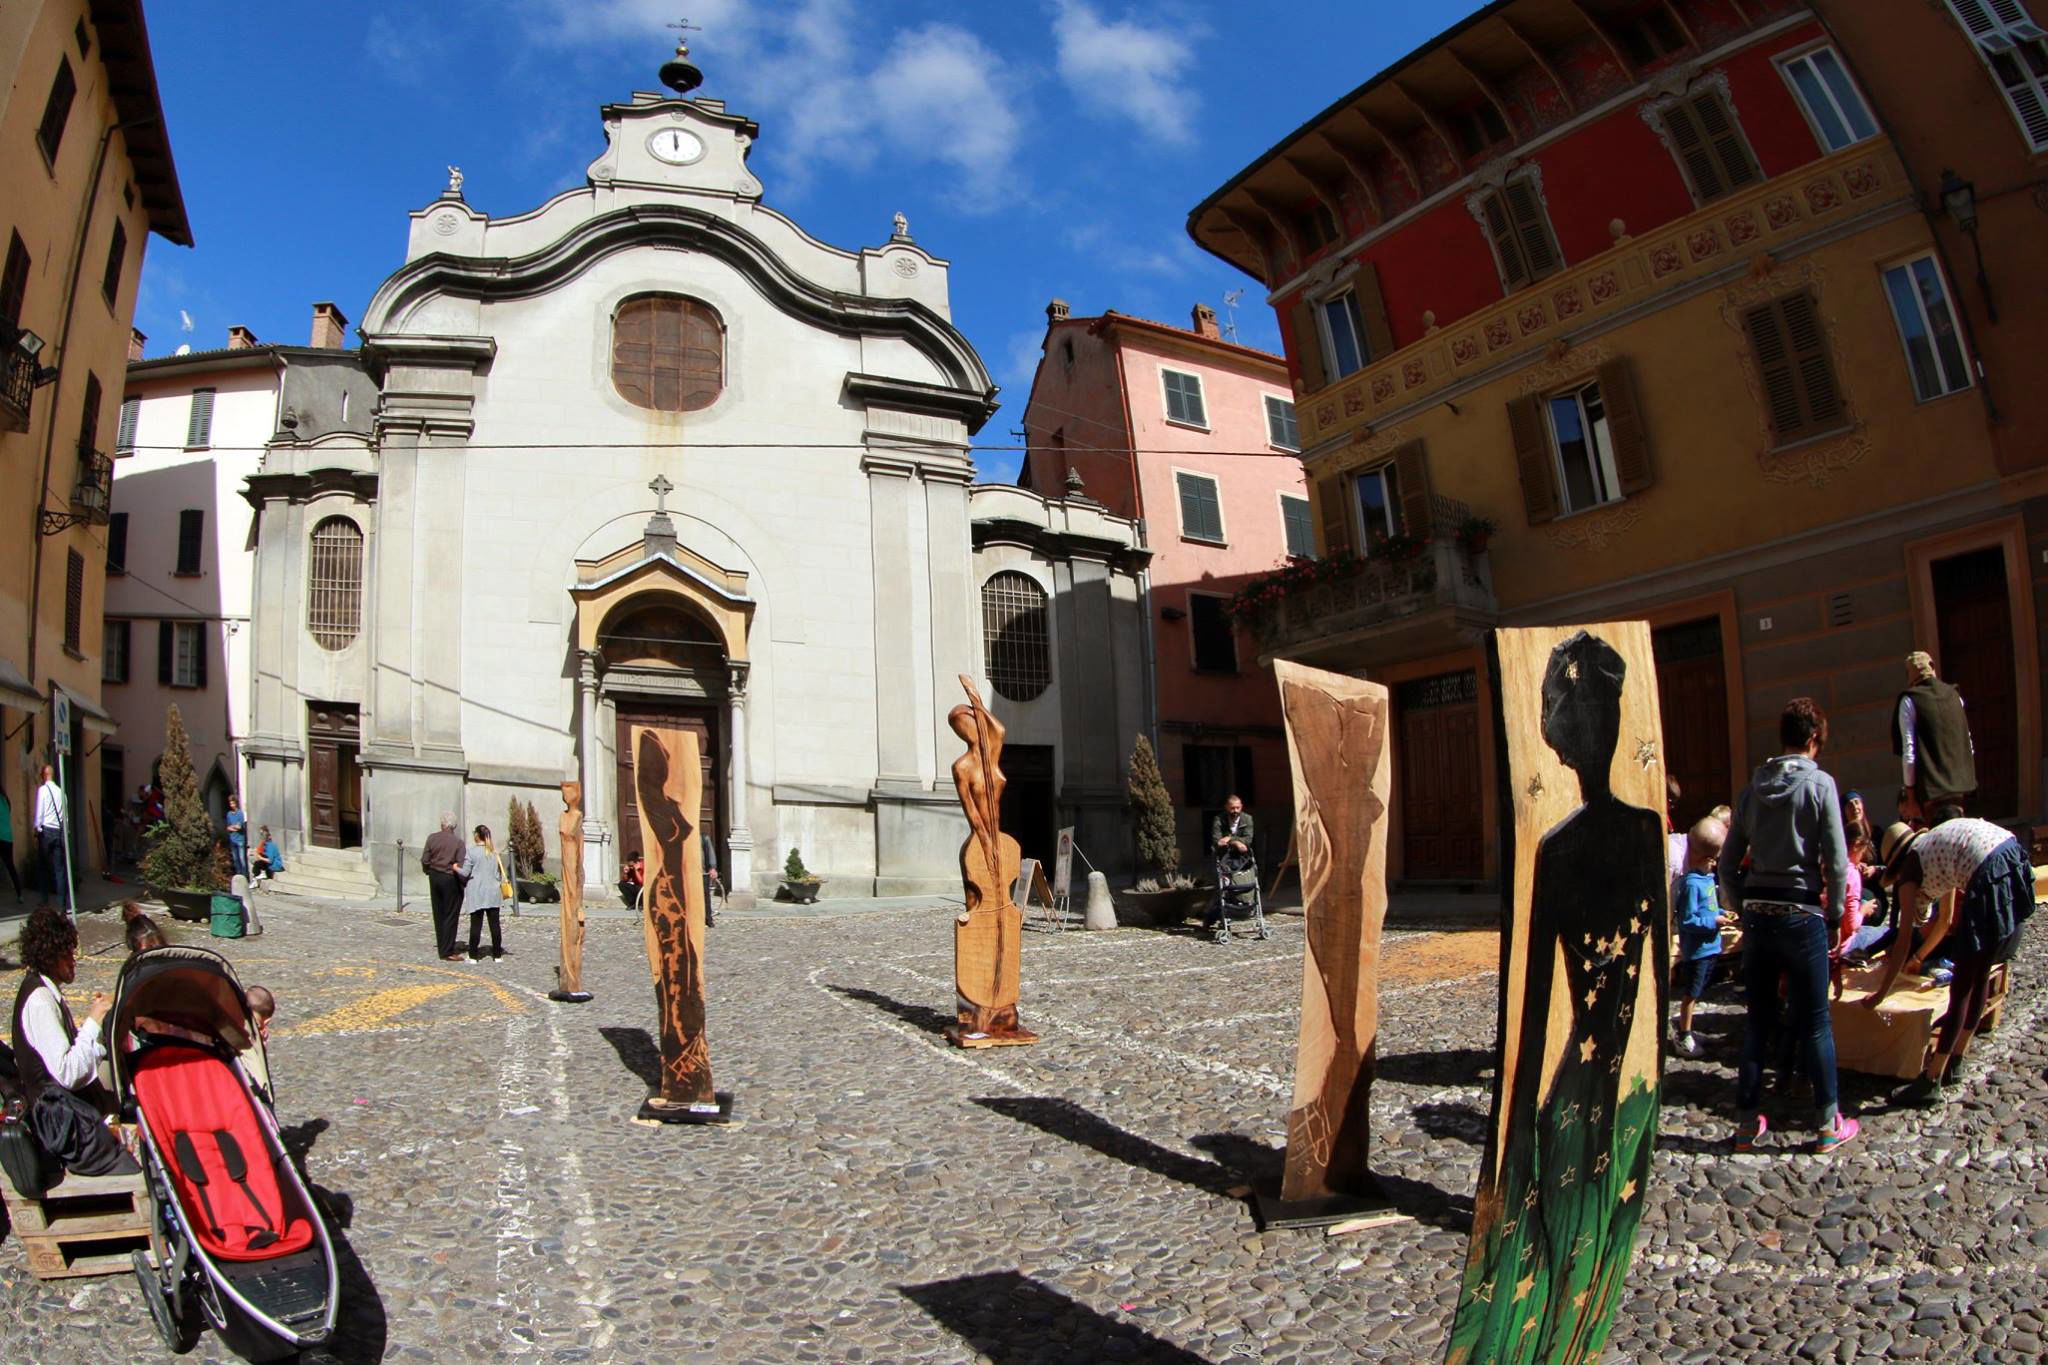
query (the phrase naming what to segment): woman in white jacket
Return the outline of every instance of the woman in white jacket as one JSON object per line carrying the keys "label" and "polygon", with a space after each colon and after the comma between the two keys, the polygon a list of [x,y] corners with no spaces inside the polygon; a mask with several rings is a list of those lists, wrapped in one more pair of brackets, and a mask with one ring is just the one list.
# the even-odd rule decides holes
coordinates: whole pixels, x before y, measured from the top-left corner
{"label": "woman in white jacket", "polygon": [[469,958],[473,961],[482,959],[480,942],[484,919],[488,917],[492,943],[490,957],[494,960],[504,956],[499,908],[511,900],[510,887],[502,862],[494,848],[488,826],[478,824],[473,831],[474,841],[468,849],[461,872],[464,883],[462,909],[470,914]]}

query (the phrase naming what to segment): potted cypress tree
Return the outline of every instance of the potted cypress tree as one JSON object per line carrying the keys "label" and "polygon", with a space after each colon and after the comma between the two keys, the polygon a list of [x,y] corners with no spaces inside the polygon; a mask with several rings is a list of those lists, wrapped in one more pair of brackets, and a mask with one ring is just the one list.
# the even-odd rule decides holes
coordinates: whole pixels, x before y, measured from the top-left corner
{"label": "potted cypress tree", "polygon": [[167,707],[165,748],[158,777],[165,794],[165,818],[146,831],[147,847],[139,868],[153,895],[168,907],[175,918],[200,922],[210,919],[213,893],[229,889],[230,875],[226,852],[201,799],[192,765],[188,735],[177,705]]}
{"label": "potted cypress tree", "polygon": [[800,904],[814,904],[825,880],[809,871],[803,862],[797,849],[792,847],[785,862],[779,895]]}
{"label": "potted cypress tree", "polygon": [[1191,910],[1199,909],[1207,895],[1190,876],[1181,874],[1174,808],[1148,736],[1138,734],[1127,770],[1127,793],[1135,824],[1138,861],[1147,874],[1119,897],[1121,903],[1156,925],[1180,924]]}
{"label": "potted cypress tree", "polygon": [[545,834],[539,817],[531,800],[522,805],[515,796],[510,802],[510,839],[515,885],[520,899],[529,902],[540,903],[557,901],[560,894],[558,879],[544,870],[545,852]]}

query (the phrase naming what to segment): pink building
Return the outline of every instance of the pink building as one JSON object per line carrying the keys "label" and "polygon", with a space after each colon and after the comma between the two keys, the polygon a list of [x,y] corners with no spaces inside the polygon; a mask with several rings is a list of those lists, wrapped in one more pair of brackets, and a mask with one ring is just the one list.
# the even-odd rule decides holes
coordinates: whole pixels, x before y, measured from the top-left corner
{"label": "pink building", "polygon": [[1283,358],[1221,339],[1213,309],[1197,304],[1191,331],[1116,313],[1074,319],[1057,299],[1047,308],[1049,327],[1024,418],[1029,450],[1018,483],[1048,496],[1066,491],[1071,470],[1085,492],[1115,515],[1140,520],[1151,559],[1148,643],[1156,689],[1159,757],[1166,781],[1179,806],[1184,867],[1204,868],[1207,821],[1232,791],[1241,794],[1257,818],[1263,858],[1270,864],[1283,854],[1291,812],[1291,785],[1275,685],[1248,635],[1231,626],[1224,604],[1246,581],[1314,548],[1290,383]]}

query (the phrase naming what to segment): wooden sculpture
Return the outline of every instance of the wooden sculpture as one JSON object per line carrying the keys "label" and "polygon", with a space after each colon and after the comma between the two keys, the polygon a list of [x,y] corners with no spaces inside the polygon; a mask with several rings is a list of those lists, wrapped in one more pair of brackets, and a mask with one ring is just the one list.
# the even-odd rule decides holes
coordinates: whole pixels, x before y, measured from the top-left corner
{"label": "wooden sculpture", "polygon": [[1498,631],[1499,700],[1512,802],[1512,894],[1502,941],[1500,1055],[1490,1135],[1475,1202],[1471,1241],[1448,1352],[1450,1362],[1582,1362],[1600,1356],[1622,1287],[1648,1185],[1658,1110],[1668,941],[1662,806],[1666,783],[1650,633],[1643,621]]}
{"label": "wooden sculpture", "polygon": [[583,819],[580,782],[571,780],[560,783],[565,808],[558,824],[561,869],[559,885],[560,903],[560,961],[558,965],[558,985],[548,998],[561,1002],[584,1003],[593,997],[581,987],[581,972],[585,924],[582,908],[583,878]]}
{"label": "wooden sculpture", "polygon": [[667,1122],[716,1123],[730,1121],[730,1097],[714,1093],[705,1030],[706,1014],[703,964],[705,921],[703,862],[697,820],[703,794],[698,736],[688,731],[637,725],[631,728],[636,792],[645,861],[645,879],[641,902],[646,946],[656,989],[661,1067],[659,1088],[642,1107],[639,1118]]}
{"label": "wooden sculpture", "polygon": [[1388,690],[1380,685],[1283,661],[1275,662],[1293,776],[1295,827],[1292,843],[1300,863],[1307,940],[1296,1075],[1279,1200],[1261,1202],[1262,1222],[1280,1227],[1348,1223],[1355,1227],[1398,1218],[1369,1171],[1369,1101],[1375,1070],[1380,935],[1386,909],[1384,820],[1389,789]]}
{"label": "wooden sculpture", "polygon": [[967,743],[966,751],[952,766],[952,775],[971,830],[961,849],[965,907],[955,926],[957,1022],[946,1030],[947,1039],[959,1046],[973,1048],[1034,1043],[1038,1036],[1021,1026],[1018,1013],[1022,915],[1011,896],[1021,863],[1018,843],[999,829],[1000,802],[1005,781],[999,765],[1005,729],[986,709],[971,679],[964,675],[959,678],[970,700],[949,712],[950,727]]}

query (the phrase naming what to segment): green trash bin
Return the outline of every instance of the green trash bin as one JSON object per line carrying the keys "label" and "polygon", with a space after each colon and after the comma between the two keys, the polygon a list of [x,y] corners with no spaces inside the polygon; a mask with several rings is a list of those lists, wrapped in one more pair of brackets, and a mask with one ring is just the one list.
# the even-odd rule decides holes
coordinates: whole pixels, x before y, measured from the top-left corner
{"label": "green trash bin", "polygon": [[239,938],[245,935],[245,921],[244,908],[239,897],[229,894],[214,894],[211,899],[211,936],[218,938]]}

